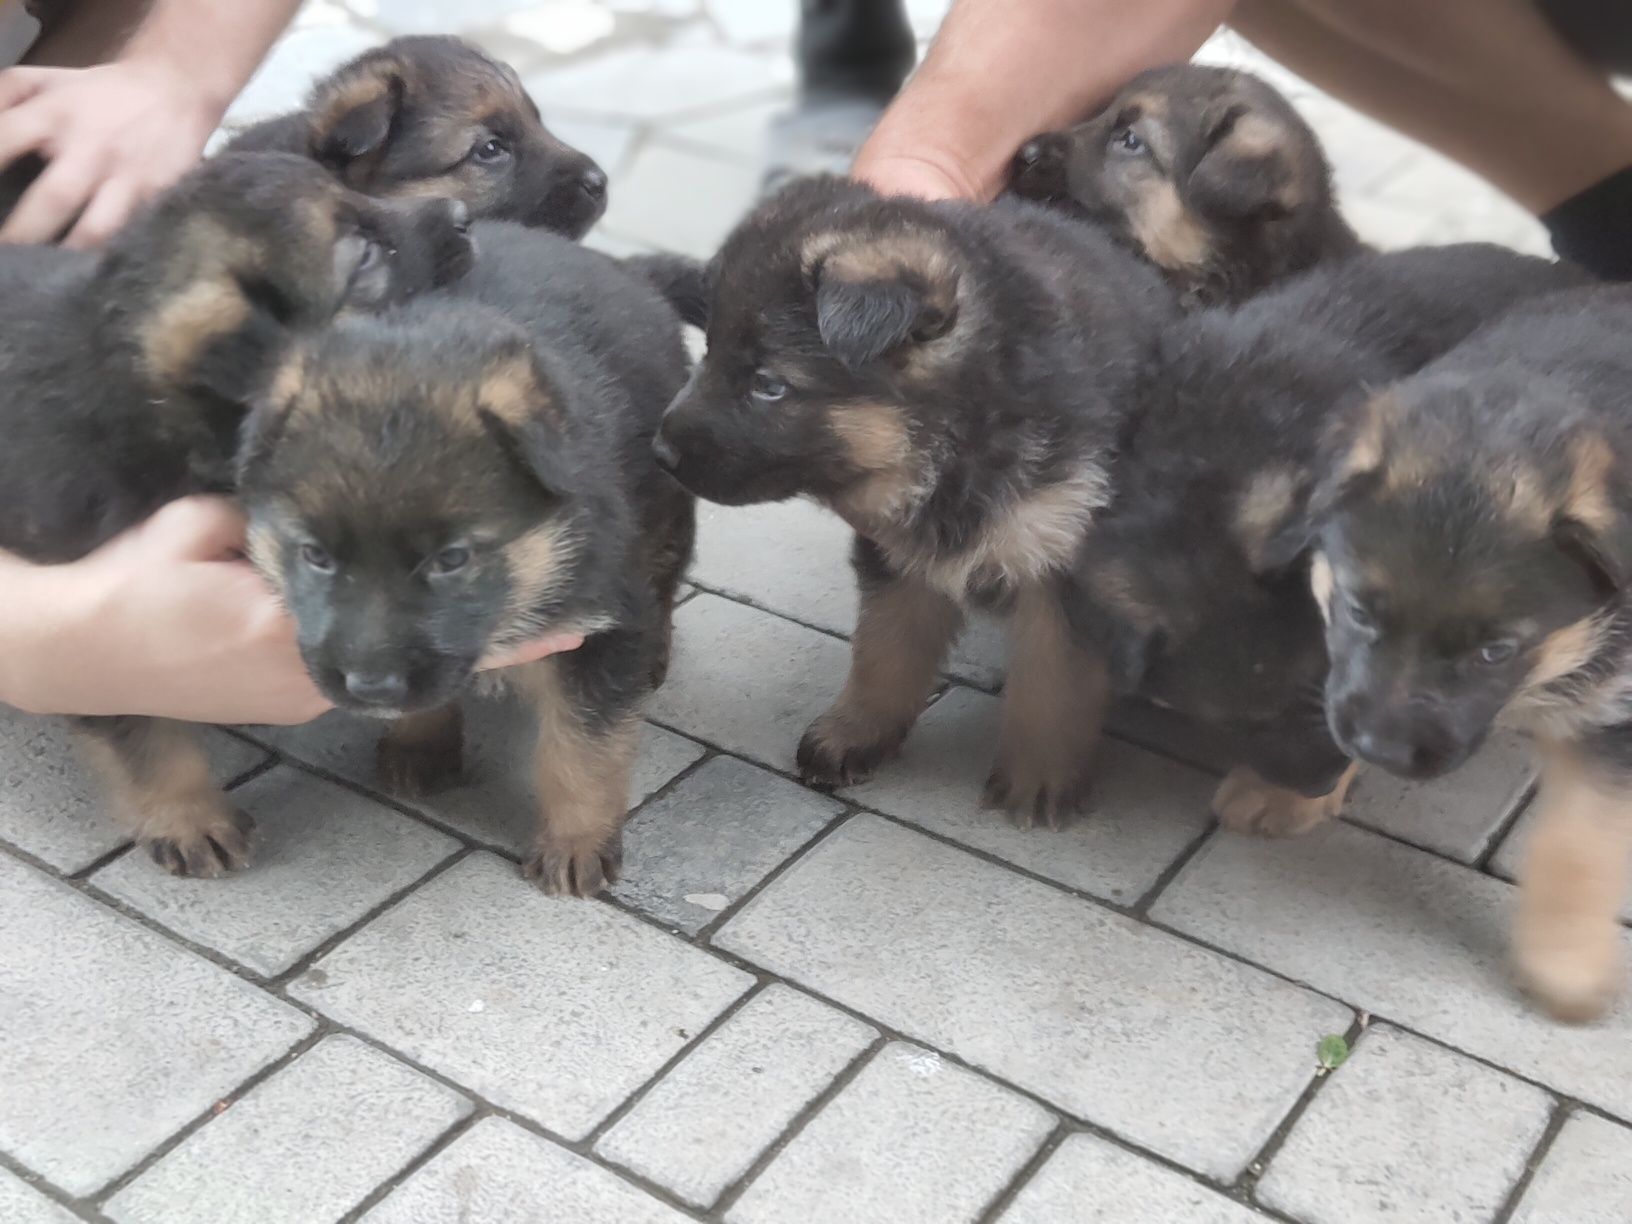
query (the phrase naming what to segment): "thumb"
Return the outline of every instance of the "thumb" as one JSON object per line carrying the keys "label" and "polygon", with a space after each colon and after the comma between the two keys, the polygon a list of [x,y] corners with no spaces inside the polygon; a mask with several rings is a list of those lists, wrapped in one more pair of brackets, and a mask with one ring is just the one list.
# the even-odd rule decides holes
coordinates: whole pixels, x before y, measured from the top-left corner
{"label": "thumb", "polygon": [[161,508],[140,528],[144,544],[177,561],[219,561],[231,559],[244,546],[246,521],[241,511],[227,498],[196,496],[174,501]]}

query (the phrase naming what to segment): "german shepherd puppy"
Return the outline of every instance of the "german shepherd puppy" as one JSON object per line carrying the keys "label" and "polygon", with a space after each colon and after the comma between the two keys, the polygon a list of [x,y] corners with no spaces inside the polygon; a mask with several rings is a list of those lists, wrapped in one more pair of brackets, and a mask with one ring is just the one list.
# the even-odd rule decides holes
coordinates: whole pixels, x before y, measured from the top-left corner
{"label": "german shepherd puppy", "polygon": [[666,672],[672,604],[694,540],[694,502],[654,464],[651,448],[658,418],[688,373],[678,318],[651,288],[604,257],[557,237],[498,222],[477,227],[481,253],[472,276],[449,292],[383,317],[343,321],[295,350],[251,418],[241,459],[241,495],[250,516],[250,555],[292,610],[307,670],[339,708],[394,721],[379,748],[380,781],[390,789],[417,796],[459,774],[462,742],[461,697],[480,658],[551,630],[583,632],[581,649],[504,672],[501,679],[531,699],[539,720],[535,778],[540,806],[536,847],[524,863],[525,874],[547,892],[588,897],[616,879],[642,705]]}
{"label": "german shepherd puppy", "polygon": [[312,157],[354,189],[379,197],[444,196],[465,202],[473,217],[508,219],[580,239],[602,215],[607,205],[607,175],[592,159],[562,142],[543,125],[539,110],[513,69],[458,37],[410,35],[365,52],[315,85],[304,109],[254,125],[233,138],[229,151],[282,151]]}
{"label": "german shepherd puppy", "polygon": [[[176,496],[228,489],[243,400],[290,335],[323,326],[339,312],[386,306],[461,275],[471,258],[460,205],[437,199],[390,205],[350,191],[308,161],[294,156],[233,156],[207,162],[138,216],[99,257],[51,248],[0,248],[0,547],[40,563],[73,561]],[[182,724],[142,718],[76,719],[121,818],[158,863],[177,874],[212,875],[244,862],[247,825],[210,781],[202,750]]]}
{"label": "german shepherd puppy", "polygon": [[1011,190],[1022,197],[1047,202],[1107,224],[1164,271],[1192,303],[1238,302],[1289,276],[1325,262],[1349,257],[1364,249],[1336,206],[1329,166],[1316,135],[1283,95],[1258,77],[1238,70],[1186,64],[1148,70],[1132,80],[1101,113],[1076,127],[1035,137],[1017,155]]}
{"label": "german shepherd puppy", "polygon": [[970,605],[1012,612],[1012,648],[997,756],[987,795],[1023,823],[1055,820],[1078,804],[1087,776],[1104,668],[1072,643],[1060,599],[1060,584],[1084,533],[1112,491],[1107,465],[1124,414],[1148,373],[1157,335],[1177,314],[1174,294],[1148,265],[1094,228],[1022,201],[1004,200],[990,207],[882,198],[865,187],[833,178],[796,183],[757,209],[727,240],[715,263],[706,358],[662,420],[658,457],[692,492],[728,505],[810,496],[841,515],[857,533],[854,560],[862,598],[848,681],[840,698],[806,733],[796,755],[800,773],[816,785],[860,782],[899,747],[924,705]]}
{"label": "german shepherd puppy", "polygon": [[1230,828],[1282,835],[1300,832],[1338,812],[1352,776],[1350,751],[1333,740],[1322,711],[1322,687],[1327,670],[1323,625],[1303,567],[1279,542],[1315,484],[1318,452],[1326,432],[1372,388],[1417,370],[1515,303],[1586,280],[1575,269],[1488,246],[1472,244],[1360,256],[1340,265],[1323,267],[1236,308],[1213,308],[1189,314],[1162,338],[1161,376],[1150,385],[1116,463],[1116,496],[1084,538],[1069,608],[1075,628],[1110,660],[1114,692],[1155,700],[1219,731],[1242,765],[1226,778],[1214,799],[1214,812]]}
{"label": "german shepherd puppy", "polygon": [[1621,969],[1619,909],[1632,847],[1632,361],[1625,344],[1632,325],[1632,294],[1605,288],[1555,295],[1516,311],[1417,375],[1373,396],[1341,432],[1322,465],[1323,478],[1301,530],[1314,551],[1313,584],[1329,618],[1326,711],[1335,739],[1346,751],[1409,779],[1441,776],[1464,763],[1499,721],[1528,731],[1538,746],[1542,776],[1538,819],[1528,850],[1513,950],[1521,981],[1561,1019],[1587,1020],[1605,1009],[1618,991]]}

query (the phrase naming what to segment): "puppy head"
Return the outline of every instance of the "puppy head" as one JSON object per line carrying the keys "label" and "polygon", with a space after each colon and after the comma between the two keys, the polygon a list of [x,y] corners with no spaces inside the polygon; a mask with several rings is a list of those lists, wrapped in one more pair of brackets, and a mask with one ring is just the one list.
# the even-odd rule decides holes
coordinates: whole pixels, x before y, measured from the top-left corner
{"label": "puppy head", "polygon": [[158,393],[209,393],[236,405],[245,402],[293,333],[322,326],[343,309],[375,310],[463,276],[472,259],[462,207],[450,201],[381,202],[348,190],[303,157],[275,154],[226,154],[204,163],[119,235],[104,256],[99,271],[108,308],[132,334],[140,366]]}
{"label": "puppy head", "polygon": [[379,196],[446,197],[464,202],[474,217],[507,219],[580,238],[602,216],[607,204],[607,176],[592,159],[562,142],[544,126],[538,109],[513,69],[456,37],[401,37],[348,63],[317,87],[308,105],[313,156],[355,189]]}
{"label": "puppy head", "polygon": [[463,689],[483,655],[539,633],[572,585],[574,567],[582,551],[580,483],[591,478],[573,458],[564,420],[565,388],[502,319],[429,304],[381,319],[347,319],[292,351],[247,422],[238,465],[241,494],[249,519],[250,556],[296,619],[300,649],[308,671],[327,697],[343,708],[383,716],[441,704]]}
{"label": "puppy head", "polygon": [[1455,769],[1477,749],[1500,713],[1590,662],[1605,642],[1606,617],[1632,579],[1632,490],[1627,487],[1625,462],[1564,388],[1492,375],[1476,378],[1430,371],[1374,398],[1337,440],[1303,532],[1315,551],[1312,578],[1328,619],[1327,715],[1336,739],[1348,752],[1404,776],[1424,779]]}
{"label": "puppy head", "polygon": [[1099,115],[1065,132],[1046,133],[1025,145],[1017,156],[1012,189],[1021,196],[1072,208],[1113,225],[1158,265],[1183,279],[1207,276],[1245,239],[1277,234],[1301,224],[1323,224],[1334,210],[1328,166],[1314,133],[1277,91],[1251,74],[1196,64],[1154,69],[1135,78]]}
{"label": "puppy head", "polygon": [[753,213],[730,238],[716,260],[706,356],[665,415],[655,446],[659,460],[684,484],[702,497],[729,504],[778,500],[805,493],[830,501],[852,501],[859,513],[885,515],[911,494],[936,424],[923,416],[922,404],[933,388],[952,379],[963,354],[971,281],[965,255],[932,210],[915,202],[882,200],[865,188],[835,179],[798,184]]}

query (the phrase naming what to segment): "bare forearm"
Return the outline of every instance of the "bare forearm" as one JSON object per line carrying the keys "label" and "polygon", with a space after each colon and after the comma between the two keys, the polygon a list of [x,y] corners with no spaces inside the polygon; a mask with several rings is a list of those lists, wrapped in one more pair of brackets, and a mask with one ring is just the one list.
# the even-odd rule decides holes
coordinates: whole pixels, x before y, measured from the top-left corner
{"label": "bare forearm", "polygon": [[1064,126],[1094,111],[1136,73],[1158,64],[1188,59],[1230,12],[1234,0],[1144,0],[1135,6],[1122,0],[958,0],[921,67],[886,114],[856,160],[855,174],[885,189],[895,189],[894,168],[915,162],[947,181],[947,193],[987,200],[1001,189],[1012,153],[1029,137],[1043,130]]}
{"label": "bare forearm", "polygon": [[253,2],[210,0],[154,0],[151,10],[131,36],[119,59],[161,62],[193,79],[204,96],[223,112],[253,74],[264,56],[299,8],[301,0],[257,0]]}

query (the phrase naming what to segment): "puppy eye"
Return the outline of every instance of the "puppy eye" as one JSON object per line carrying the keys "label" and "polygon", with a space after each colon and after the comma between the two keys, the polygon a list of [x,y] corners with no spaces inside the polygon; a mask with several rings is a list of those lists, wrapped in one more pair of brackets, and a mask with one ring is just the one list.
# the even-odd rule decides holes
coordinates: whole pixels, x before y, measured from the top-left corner
{"label": "puppy eye", "polygon": [[1369,634],[1375,634],[1377,630],[1376,620],[1372,614],[1353,599],[1349,599],[1344,602],[1348,618],[1353,626],[1362,633]]}
{"label": "puppy eye", "polygon": [[484,163],[493,163],[501,161],[509,157],[510,153],[510,146],[500,138],[491,138],[475,146],[472,151],[471,155],[476,161]]}
{"label": "puppy eye", "polygon": [[472,552],[468,547],[456,546],[442,550],[431,559],[429,570],[433,576],[450,576],[464,570],[472,559]]}
{"label": "puppy eye", "polygon": [[764,370],[758,370],[754,376],[751,392],[754,398],[763,402],[775,402],[784,398],[790,390],[789,384]]}
{"label": "puppy eye", "polygon": [[1510,639],[1502,639],[1488,642],[1478,649],[1478,658],[1481,663],[1490,666],[1498,666],[1511,660],[1517,652],[1517,643]]}
{"label": "puppy eye", "polygon": [[303,563],[315,572],[326,574],[333,573],[336,567],[332,556],[319,546],[308,542],[301,547],[300,554]]}
{"label": "puppy eye", "polygon": [[1147,147],[1145,142],[1130,126],[1116,130],[1112,135],[1110,144],[1113,150],[1134,154],[1142,153]]}
{"label": "puppy eye", "polygon": [[359,273],[370,270],[396,253],[376,241],[368,240],[361,255],[356,269]]}

